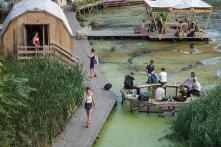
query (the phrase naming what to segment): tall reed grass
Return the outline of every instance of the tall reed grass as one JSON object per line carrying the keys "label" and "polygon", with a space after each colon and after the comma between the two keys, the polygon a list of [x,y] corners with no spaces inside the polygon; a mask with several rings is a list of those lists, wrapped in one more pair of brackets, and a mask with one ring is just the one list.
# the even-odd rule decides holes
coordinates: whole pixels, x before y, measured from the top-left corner
{"label": "tall reed grass", "polygon": [[0,79],[0,146],[7,147],[11,146],[22,147],[29,146],[44,147],[51,143],[53,138],[60,133],[70,117],[80,104],[83,92],[84,71],[78,66],[71,68],[62,64],[55,60],[40,60],[36,59],[26,62],[18,62],[17,60],[8,58],[3,60],[2,75]]}
{"label": "tall reed grass", "polygon": [[202,99],[195,101],[192,102],[183,106],[179,112],[174,122],[173,123],[173,129],[175,137],[184,142],[189,146],[194,147],[221,147],[221,86],[219,86],[214,89],[208,92]]}

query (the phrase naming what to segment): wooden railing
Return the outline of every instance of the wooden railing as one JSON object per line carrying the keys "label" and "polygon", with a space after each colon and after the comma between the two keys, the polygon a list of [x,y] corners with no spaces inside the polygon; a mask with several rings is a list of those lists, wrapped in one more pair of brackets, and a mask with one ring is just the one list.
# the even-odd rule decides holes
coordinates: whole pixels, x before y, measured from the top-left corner
{"label": "wooden railing", "polygon": [[51,45],[39,46],[40,47],[31,46],[17,46],[17,58],[20,60],[26,60],[31,59],[35,57],[36,58],[46,58],[55,57],[62,61],[62,62],[66,63],[70,65],[74,65],[78,64],[81,65],[82,63],[79,57],[78,57],[73,54],[72,54],[61,47],[54,43],[49,44]]}

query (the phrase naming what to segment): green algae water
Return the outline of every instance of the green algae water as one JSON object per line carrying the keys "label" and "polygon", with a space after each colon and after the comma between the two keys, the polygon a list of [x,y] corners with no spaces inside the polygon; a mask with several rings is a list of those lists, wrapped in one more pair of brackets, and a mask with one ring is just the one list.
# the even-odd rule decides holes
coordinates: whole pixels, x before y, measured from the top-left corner
{"label": "green algae water", "polygon": [[[186,146],[177,142],[173,142],[167,139],[164,139],[164,136],[170,133],[171,121],[175,118],[170,116],[159,116],[159,114],[152,114],[132,112],[129,111],[129,104],[120,105],[121,95],[119,90],[123,85],[124,76],[132,71],[135,73],[136,83],[145,83],[147,79],[145,72],[145,67],[149,62],[149,60],[154,59],[155,63],[156,71],[158,74],[161,67],[166,67],[168,74],[168,82],[172,84],[181,83],[188,77],[191,71],[196,72],[198,79],[202,85],[204,90],[212,88],[220,81],[221,75],[221,16],[221,0],[211,0],[206,2],[208,2],[214,6],[215,11],[212,16],[208,32],[211,39],[207,42],[156,42],[133,40],[90,40],[91,46],[96,50],[96,54],[98,55],[101,67],[109,80],[113,85],[113,90],[116,95],[117,101],[117,105],[107,121],[93,147],[181,147]],[[135,27],[140,25],[142,21],[146,16],[144,6],[140,5],[138,6],[132,6],[106,9],[104,10],[95,12],[89,15],[85,15],[82,24],[87,25],[95,22],[94,30],[117,30],[121,31],[134,30]]]}
{"label": "green algae water", "polygon": [[[124,76],[132,71],[135,73],[136,83],[144,84],[147,79],[145,72],[145,67],[150,59],[154,59],[157,73],[161,67],[166,67],[168,74],[169,72],[168,82],[174,84],[175,81],[180,83],[188,77],[190,72],[193,71],[197,73],[197,77],[204,87],[212,87],[219,79],[216,74],[217,70],[221,68],[221,63],[205,65],[196,63],[212,58],[218,58],[221,54],[206,48],[211,48],[211,44],[200,44],[194,45],[202,52],[198,54],[187,54],[175,51],[184,48],[188,53],[193,49],[184,43],[177,43],[175,46],[170,43],[155,43],[144,41],[131,40],[117,41],[103,41],[91,40],[90,42],[95,49],[101,63],[100,64],[108,79],[113,85],[113,90],[117,97],[117,106],[106,123],[99,137],[94,146],[97,147],[119,147],[123,146],[134,147],[134,146],[141,147],[148,146],[152,147],[171,146],[181,146],[181,145],[162,138],[166,135],[170,133],[170,125],[173,118],[169,116],[163,117],[158,116],[158,114],[134,113],[130,112],[128,104],[121,106],[120,102],[121,98],[120,90],[123,85]],[[189,68],[189,65],[196,65],[196,67]],[[134,58],[129,63],[128,60],[133,56]],[[111,46],[114,46],[114,52]]]}

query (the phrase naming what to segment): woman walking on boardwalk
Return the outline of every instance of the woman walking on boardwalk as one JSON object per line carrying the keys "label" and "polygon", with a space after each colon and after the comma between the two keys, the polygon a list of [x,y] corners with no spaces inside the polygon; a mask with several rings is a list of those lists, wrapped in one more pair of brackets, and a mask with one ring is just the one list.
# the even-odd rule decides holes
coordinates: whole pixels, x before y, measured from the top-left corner
{"label": "woman walking on boardwalk", "polygon": [[92,47],[91,52],[88,56],[90,59],[90,73],[89,78],[93,78],[98,76],[97,75],[95,69],[94,68],[96,63],[97,65],[97,62],[95,56],[95,51]]}
{"label": "woman walking on boardwalk", "polygon": [[84,94],[85,106],[86,111],[87,115],[87,126],[85,127],[90,127],[92,119],[92,107],[94,107],[95,109],[96,104],[95,106],[95,101],[94,94],[90,88],[88,87],[86,87],[86,90]]}

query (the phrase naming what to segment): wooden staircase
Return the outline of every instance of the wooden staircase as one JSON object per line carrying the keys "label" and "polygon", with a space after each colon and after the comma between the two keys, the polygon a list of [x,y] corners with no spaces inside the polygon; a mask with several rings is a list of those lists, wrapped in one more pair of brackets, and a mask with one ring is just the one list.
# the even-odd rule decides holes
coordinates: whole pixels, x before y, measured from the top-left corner
{"label": "wooden staircase", "polygon": [[51,44],[43,46],[39,46],[38,48],[34,46],[17,46],[17,59],[20,60],[29,60],[35,58],[56,58],[65,63],[71,66],[80,65],[82,65],[82,63],[81,59],[73,54],[72,54],[61,47],[54,43],[51,43]]}

